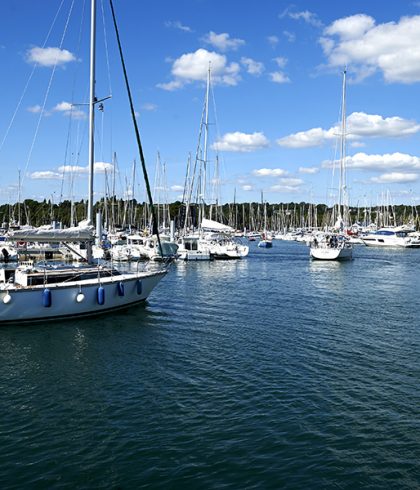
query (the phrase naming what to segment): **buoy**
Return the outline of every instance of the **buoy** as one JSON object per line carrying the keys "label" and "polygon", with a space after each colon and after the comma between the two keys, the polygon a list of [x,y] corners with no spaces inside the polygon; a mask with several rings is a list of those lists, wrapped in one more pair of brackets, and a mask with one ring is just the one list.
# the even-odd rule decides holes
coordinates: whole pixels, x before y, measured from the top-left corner
{"label": "buoy", "polygon": [[3,303],[6,304],[10,303],[10,302],[12,298],[8,291],[5,296],[3,298]]}
{"label": "buoy", "polygon": [[99,286],[97,290],[97,301],[99,305],[104,305],[105,301],[105,289],[101,286]]}
{"label": "buoy", "polygon": [[81,292],[79,292],[76,297],[76,301],[79,303],[80,303],[85,299],[85,295]]}
{"label": "buoy", "polygon": [[51,307],[52,301],[51,290],[47,288],[45,288],[42,294],[42,298],[43,306],[46,307]]}
{"label": "buoy", "polygon": [[118,282],[117,285],[117,291],[119,296],[124,296],[125,293],[124,288],[124,283],[122,282]]}
{"label": "buoy", "polygon": [[142,294],[142,282],[141,280],[137,280],[137,293],[138,295]]}

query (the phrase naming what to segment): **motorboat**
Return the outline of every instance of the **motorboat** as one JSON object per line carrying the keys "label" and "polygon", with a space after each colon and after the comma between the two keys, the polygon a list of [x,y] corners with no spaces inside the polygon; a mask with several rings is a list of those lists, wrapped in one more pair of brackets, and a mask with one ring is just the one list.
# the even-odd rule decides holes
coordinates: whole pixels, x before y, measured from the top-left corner
{"label": "motorboat", "polygon": [[420,248],[420,238],[411,232],[401,227],[389,227],[385,228],[381,228],[376,231],[360,237],[362,241],[366,246],[383,247],[412,248]]}

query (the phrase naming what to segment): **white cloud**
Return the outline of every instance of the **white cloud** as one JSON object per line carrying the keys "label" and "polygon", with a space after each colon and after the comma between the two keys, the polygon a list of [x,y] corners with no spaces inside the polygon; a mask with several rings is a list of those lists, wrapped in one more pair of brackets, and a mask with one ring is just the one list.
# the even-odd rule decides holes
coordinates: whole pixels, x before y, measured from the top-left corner
{"label": "white cloud", "polygon": [[238,132],[231,133],[227,133],[212,145],[213,149],[221,151],[240,152],[252,152],[269,146],[269,142],[262,132],[257,132],[250,134]]}
{"label": "white cloud", "polygon": [[284,83],[289,83],[290,81],[289,77],[284,73],[281,69],[284,68],[287,63],[287,58],[283,57],[277,57],[273,60],[281,70],[274,71],[269,74],[271,82],[283,84]]}
{"label": "white cloud", "polygon": [[[88,166],[66,165],[58,167],[58,171],[62,173],[85,174],[89,172]],[[103,174],[106,172],[111,172],[114,168],[113,164],[105,162],[94,162],[94,173],[99,174]]]}
{"label": "white cloud", "polygon": [[38,47],[34,47],[26,52],[26,61],[30,63],[36,63],[42,66],[51,67],[57,65],[62,65],[76,60],[76,57],[72,53],[67,50],[53,47],[44,48]]}
{"label": "white cloud", "polygon": [[[157,105],[152,103],[146,103],[142,105],[142,108],[144,111],[148,111],[153,112],[157,110]],[[136,117],[138,117],[138,114],[136,114]]]}
{"label": "white cloud", "polygon": [[114,168],[114,166],[112,163],[102,162],[95,162],[94,165],[94,172],[99,174],[103,174],[106,172],[112,172]]}
{"label": "white cloud", "polygon": [[288,174],[286,170],[278,168],[274,169],[264,168],[260,168],[262,169],[257,169],[252,172],[255,175],[259,177],[275,177],[284,176]]}
{"label": "white cloud", "polygon": [[29,177],[32,179],[37,180],[56,180],[61,178],[61,174],[51,171],[38,171],[31,173]]}
{"label": "white cloud", "polygon": [[174,61],[171,70],[174,79],[168,83],[157,85],[162,89],[171,91],[181,88],[186,84],[198,81],[202,82],[207,80],[209,65],[211,66],[211,74],[213,84],[218,84],[234,86],[240,81],[240,67],[238,63],[228,63],[226,56],[203,49],[199,49],[193,53],[186,53]]}
{"label": "white cloud", "polygon": [[[380,137],[397,138],[418,133],[420,130],[420,124],[414,121],[401,118],[397,116],[385,118],[379,115],[372,115],[361,112],[355,112],[347,117],[347,139],[351,141],[363,138],[376,138]],[[309,130],[295,133],[277,140],[277,143],[281,146],[292,148],[300,148],[321,146],[327,142],[336,139],[340,133],[339,124],[327,130],[320,128],[313,128]]]}
{"label": "white cloud", "polygon": [[284,37],[285,36],[288,41],[288,42],[292,43],[295,42],[296,38],[296,35],[293,33],[286,30],[284,31],[283,32]]}
{"label": "white cloud", "polygon": [[284,68],[286,65],[288,61],[287,58],[283,57],[278,57],[274,58],[275,63],[277,64],[279,68]]}
{"label": "white cloud", "polygon": [[189,27],[184,25],[179,21],[169,21],[165,22],[165,24],[166,27],[173,28],[181,30],[185,32],[192,32],[192,29]]}
{"label": "white cloud", "polygon": [[52,110],[55,112],[60,112],[64,115],[68,117],[71,117],[75,119],[83,119],[87,117],[84,111],[81,110],[76,108],[75,106],[68,102],[63,101],[55,106]]}
{"label": "white cloud", "polygon": [[279,184],[277,184],[272,186],[267,190],[270,192],[276,192],[291,193],[295,193],[299,191],[299,188],[294,186],[290,186]]}
{"label": "white cloud", "polygon": [[297,187],[303,184],[305,182],[301,179],[297,178],[281,178],[280,181],[281,184],[286,186],[293,187]]}
{"label": "white cloud", "polygon": [[270,73],[270,80],[275,83],[281,83],[279,84],[285,83],[289,83],[290,81],[289,77],[287,75],[280,71],[278,71]]}
{"label": "white cloud", "polygon": [[262,62],[258,62],[250,58],[242,57],[241,59],[241,63],[246,67],[247,71],[249,74],[259,76],[264,70],[264,65]]}
{"label": "white cloud", "polygon": [[80,166],[72,165],[63,165],[65,166],[60,166],[58,169],[59,172],[64,173],[72,173],[74,174],[87,173],[89,168]]}
{"label": "white cloud", "polygon": [[279,38],[277,36],[273,35],[269,36],[267,38],[268,43],[273,47],[277,46],[277,45],[279,42]]}
{"label": "white cloud", "polygon": [[419,174],[410,173],[392,172],[383,174],[378,177],[372,177],[369,182],[381,184],[404,183],[414,182],[419,179]]}
{"label": "white cloud", "polygon": [[315,174],[319,172],[319,168],[315,167],[299,167],[298,172],[304,174]]}
{"label": "white cloud", "polygon": [[[412,155],[397,152],[390,154],[368,154],[360,152],[352,156],[347,156],[345,162],[347,168],[382,172],[386,171],[391,172],[404,170],[413,172],[414,171],[420,171],[420,158]],[[331,167],[338,164],[338,162],[326,161],[321,165],[324,167]]]}
{"label": "white cloud", "polygon": [[372,17],[363,14],[359,14],[336,20],[324,30],[324,36],[320,39],[320,43],[330,66],[335,67],[349,66],[359,79],[366,78],[379,70],[383,73],[384,79],[388,82],[411,83],[420,81],[420,16],[403,17],[397,22],[390,22],[377,25]]}
{"label": "white cloud", "polygon": [[248,184],[244,184],[243,186],[242,184],[242,190],[247,191],[251,191],[253,190],[253,186]]}
{"label": "white cloud", "polygon": [[298,12],[294,12],[287,8],[283,13],[279,15],[280,19],[286,16],[294,20],[302,20],[307,23],[316,27],[321,27],[322,23],[316,14],[307,10]]}
{"label": "white cloud", "polygon": [[184,187],[180,185],[172,185],[170,188],[171,192],[172,191],[180,192],[184,190]]}
{"label": "white cloud", "polygon": [[372,115],[361,112],[353,112],[347,119],[347,130],[350,135],[361,137],[397,137],[411,135],[420,131],[420,125],[414,121],[401,118],[397,116],[385,118],[379,115]]}
{"label": "white cloud", "polygon": [[217,34],[211,30],[203,39],[204,42],[222,51],[233,50],[237,50],[241,46],[245,44],[245,41],[241,39],[230,38],[230,34],[226,33]]}
{"label": "white cloud", "polygon": [[320,146],[325,143],[325,141],[336,137],[335,132],[330,130],[328,131],[324,130],[321,128],[312,128],[312,129],[295,133],[277,140],[277,144],[284,147],[293,148],[303,148]]}
{"label": "white cloud", "polygon": [[42,109],[43,108],[39,105],[33,105],[35,106],[28,107],[27,110],[32,113],[40,113]]}

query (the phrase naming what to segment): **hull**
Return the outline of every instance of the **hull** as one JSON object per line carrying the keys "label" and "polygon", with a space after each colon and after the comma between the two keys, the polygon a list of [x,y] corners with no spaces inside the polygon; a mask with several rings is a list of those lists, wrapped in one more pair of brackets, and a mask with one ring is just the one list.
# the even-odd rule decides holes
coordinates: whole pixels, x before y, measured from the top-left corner
{"label": "hull", "polygon": [[[166,271],[150,273],[124,274],[118,276],[103,278],[99,281],[94,279],[90,279],[58,284],[47,284],[50,296],[49,306],[45,306],[44,293],[45,289],[44,285],[29,287],[19,287],[4,285],[0,291],[0,325],[12,323],[33,323],[48,320],[69,318],[96,315],[132,306],[145,301],[154,288],[166,273]],[[98,290],[99,286],[103,288],[99,294]]]}
{"label": "hull", "polygon": [[335,248],[323,247],[311,247],[310,254],[313,259],[320,260],[348,260],[352,259],[352,247]]}
{"label": "hull", "polygon": [[398,248],[420,248],[420,242],[417,241],[409,242],[400,241],[399,243],[394,241],[394,242],[375,239],[369,239],[361,238],[362,242],[369,247],[375,247]]}

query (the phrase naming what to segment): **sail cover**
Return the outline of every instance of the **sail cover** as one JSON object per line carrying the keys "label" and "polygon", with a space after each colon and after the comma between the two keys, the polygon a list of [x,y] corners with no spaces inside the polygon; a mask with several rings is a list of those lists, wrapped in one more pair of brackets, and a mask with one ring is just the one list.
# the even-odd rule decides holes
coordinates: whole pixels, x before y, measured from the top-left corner
{"label": "sail cover", "polygon": [[77,227],[72,227],[65,229],[52,229],[54,228],[47,229],[44,227],[39,228],[18,230],[14,231],[9,234],[9,239],[17,241],[48,242],[75,242],[92,240],[94,236],[94,226],[79,226]]}
{"label": "sail cover", "polygon": [[231,227],[215,221],[207,219],[204,218],[202,221],[201,226],[202,229],[211,231],[224,232],[229,233],[234,231],[235,230]]}

